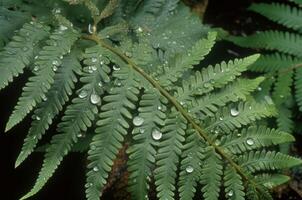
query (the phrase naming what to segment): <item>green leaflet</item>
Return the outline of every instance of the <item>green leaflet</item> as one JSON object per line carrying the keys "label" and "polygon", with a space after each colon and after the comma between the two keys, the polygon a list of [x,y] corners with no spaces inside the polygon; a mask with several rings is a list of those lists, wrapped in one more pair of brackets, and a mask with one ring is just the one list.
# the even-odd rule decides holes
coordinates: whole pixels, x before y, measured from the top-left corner
{"label": "green leaflet", "polygon": [[35,75],[30,78],[23,90],[18,102],[6,126],[6,131],[10,130],[13,127],[21,121],[36,105],[42,101],[42,98],[52,85],[55,72],[54,67],[61,65],[61,57],[68,53],[72,46],[79,36],[78,32],[73,29],[66,21],[65,24],[60,25],[60,26],[55,32],[51,34],[50,38],[47,42],[47,46],[43,47],[43,49],[39,54],[35,62],[34,61],[35,69],[34,67]]}
{"label": "green leaflet", "polygon": [[145,92],[142,96],[138,110],[139,114],[138,116],[144,119],[144,123],[140,127],[135,127],[132,134],[134,139],[133,144],[129,147],[128,152],[129,154],[128,169],[130,173],[129,182],[129,189],[131,193],[133,199],[145,199],[148,194],[148,191],[150,182],[150,178],[152,175],[152,169],[155,165],[156,147],[158,146],[159,142],[156,134],[160,134],[161,127],[165,125],[164,120],[166,117],[165,113],[166,109],[165,105],[166,100],[160,98],[160,97],[156,90],[152,89]]}
{"label": "green leaflet", "polygon": [[134,103],[138,100],[137,96],[139,92],[138,87],[138,83],[136,79],[136,73],[132,70],[123,66],[120,70],[114,72],[113,76],[117,78],[116,85],[111,88],[108,96],[104,97],[103,101],[105,102],[101,108],[102,114],[99,115],[100,119],[97,123],[96,135],[94,136],[90,146],[89,154],[88,158],[91,162],[88,166],[89,170],[87,174],[86,195],[87,199],[91,200],[95,200],[99,199],[100,193],[105,185],[107,178],[117,154],[122,145],[122,143],[129,127],[127,120],[132,118],[130,111],[136,107]]}
{"label": "green leaflet", "polygon": [[19,166],[31,153],[34,149],[38,142],[42,137],[49,126],[52,122],[54,117],[63,109],[64,104],[68,101],[74,87],[74,82],[77,82],[77,77],[76,79],[75,73],[80,74],[81,66],[77,58],[78,54],[77,52],[71,52],[71,54],[66,56],[62,61],[62,65],[58,67],[58,71],[54,77],[54,83],[43,99],[44,100],[38,107],[35,111],[34,119],[28,134],[24,142],[21,153],[17,159],[15,166]]}

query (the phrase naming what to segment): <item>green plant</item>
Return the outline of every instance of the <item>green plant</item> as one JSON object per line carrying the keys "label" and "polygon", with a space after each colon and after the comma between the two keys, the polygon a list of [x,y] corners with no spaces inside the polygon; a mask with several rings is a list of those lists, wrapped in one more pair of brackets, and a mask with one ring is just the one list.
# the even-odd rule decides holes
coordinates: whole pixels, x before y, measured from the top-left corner
{"label": "green plant", "polygon": [[[231,41],[240,46],[267,50],[259,60],[250,66],[249,70],[266,74],[267,79],[259,89],[262,89],[261,93],[265,95],[270,93],[278,109],[277,123],[279,129],[291,133],[295,131],[299,132],[298,125],[294,123],[294,119],[297,114],[297,110],[302,111],[302,81],[301,83],[302,73],[301,47],[302,37],[301,35],[302,31],[302,10],[294,5],[289,5],[289,3],[259,3],[250,5],[249,10],[256,12],[273,21],[286,27],[288,29],[284,31],[273,30],[261,31],[249,36],[245,37],[232,36],[227,38]],[[297,5],[301,5],[302,2],[298,0],[293,0]]]}
{"label": "green plant", "polygon": [[[154,177],[158,199],[174,199],[176,193],[183,199],[192,199],[198,184],[202,186],[202,194],[206,200],[219,199],[222,194],[228,199],[272,199],[268,189],[288,181],[288,177],[279,173],[279,170],[301,164],[301,160],[275,151],[271,147],[283,143],[291,142],[295,139],[290,134],[261,125],[261,119],[276,115],[276,110],[271,99],[267,96],[257,101],[250,95],[265,78],[261,77],[254,79],[240,78],[241,73],[247,70],[248,66],[257,60],[258,55],[206,67],[199,71],[192,69],[208,54],[215,42],[216,34],[201,24],[199,18],[177,1],[153,0],[141,2],[112,0],[108,1],[70,0],[66,2],[56,1],[49,1],[49,10],[32,15],[37,17],[25,24],[5,47],[1,53],[0,66],[0,89],[4,87],[24,70],[32,71],[33,75],[26,84],[6,127],[7,132],[16,125],[33,110],[33,122],[16,163],[17,167],[30,155],[57,115],[66,107],[57,131],[46,148],[45,159],[37,180],[32,190],[21,199],[26,199],[35,194],[45,185],[65,156],[77,146],[88,152],[88,165],[86,191],[87,200],[99,199],[119,150],[125,142],[130,142],[128,153],[129,189],[133,199],[148,199],[148,193],[151,176]],[[91,13],[94,22],[88,23],[89,18],[88,9]],[[33,11],[43,5],[33,4]],[[22,5],[22,1],[16,1],[15,5]],[[88,139],[89,147],[85,146]],[[79,20],[77,16],[85,17]]]}

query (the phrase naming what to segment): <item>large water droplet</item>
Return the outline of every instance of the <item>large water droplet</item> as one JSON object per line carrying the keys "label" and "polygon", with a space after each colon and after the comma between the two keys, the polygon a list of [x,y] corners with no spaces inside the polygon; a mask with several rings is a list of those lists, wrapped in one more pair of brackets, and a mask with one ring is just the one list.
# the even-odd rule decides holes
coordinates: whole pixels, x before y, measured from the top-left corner
{"label": "large water droplet", "polygon": [[144,119],[138,116],[137,116],[133,118],[133,124],[136,126],[140,126],[144,123]]}
{"label": "large water droplet", "polygon": [[239,115],[239,111],[237,109],[233,108],[232,108],[230,112],[231,114],[231,116],[235,117]]}
{"label": "large water droplet", "polygon": [[99,172],[99,169],[96,165],[93,169],[93,171],[97,172],[98,170]]}
{"label": "large water droplet", "polygon": [[162,134],[159,130],[155,129],[152,131],[152,138],[155,140],[160,140],[162,138]]}
{"label": "large water droplet", "polygon": [[227,194],[227,196],[232,197],[234,194],[233,190],[230,190]]}
{"label": "large water droplet", "polygon": [[113,70],[115,71],[119,71],[120,69],[120,67],[116,65],[113,65]]}
{"label": "large water droplet", "polygon": [[79,98],[83,98],[87,97],[88,94],[86,90],[82,90],[79,94]]}
{"label": "large water droplet", "polygon": [[246,140],[246,143],[251,146],[252,145],[254,144],[254,140],[251,138],[250,138]]}
{"label": "large water droplet", "polygon": [[100,96],[96,94],[92,94],[90,97],[90,100],[92,104],[98,104],[101,100]]}
{"label": "large water droplet", "polygon": [[186,169],[187,174],[188,173],[192,173],[194,170],[195,169],[191,166],[187,166]]}

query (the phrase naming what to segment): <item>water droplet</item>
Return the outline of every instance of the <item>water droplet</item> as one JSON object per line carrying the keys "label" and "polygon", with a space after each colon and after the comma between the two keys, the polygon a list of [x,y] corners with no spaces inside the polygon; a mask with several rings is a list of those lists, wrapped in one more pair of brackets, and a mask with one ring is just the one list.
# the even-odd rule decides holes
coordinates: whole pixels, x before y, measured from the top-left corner
{"label": "water droplet", "polygon": [[138,27],[137,32],[141,33],[142,31],[143,33],[143,29],[140,27]]}
{"label": "water droplet", "polygon": [[83,98],[82,99],[86,97],[87,97],[88,94],[86,90],[82,90],[79,94],[79,98]]}
{"label": "water droplet", "polygon": [[242,136],[239,132],[237,135],[237,137],[241,137]]}
{"label": "water droplet", "polygon": [[91,60],[94,64],[95,63],[99,60],[98,59],[93,57]]}
{"label": "water droplet", "polygon": [[113,70],[115,71],[119,71],[120,69],[120,67],[115,65],[113,65]]}
{"label": "water droplet", "polygon": [[227,196],[232,197],[234,193],[233,190],[230,190],[227,194]]}
{"label": "water droplet", "polygon": [[60,56],[61,61],[63,58],[63,56]]}
{"label": "water droplet", "polygon": [[195,169],[191,166],[187,166],[186,169],[187,174],[188,173],[192,173],[194,170]]}
{"label": "water droplet", "polygon": [[99,169],[96,165],[93,169],[94,172],[98,172],[99,170]]}
{"label": "water droplet", "polygon": [[133,124],[136,126],[140,126],[144,123],[144,119],[138,116],[137,116],[133,118]]}
{"label": "water droplet", "polygon": [[160,104],[157,108],[158,110],[162,110],[162,106]]}
{"label": "water droplet", "polygon": [[223,121],[223,117],[219,117],[219,120],[222,121]]}
{"label": "water droplet", "polygon": [[38,116],[35,117],[37,121],[40,121],[42,119]]}
{"label": "water droplet", "polygon": [[36,72],[39,70],[39,66],[35,66],[33,70]]}
{"label": "water droplet", "polygon": [[56,14],[60,14],[61,13],[61,9],[57,8],[52,11]]}
{"label": "water droplet", "polygon": [[92,94],[90,97],[90,100],[92,104],[98,104],[101,100],[100,96],[96,94]]}
{"label": "water droplet", "polygon": [[77,135],[78,139],[79,138],[83,137],[83,135],[84,134],[80,133],[78,134]]}
{"label": "water droplet", "polygon": [[237,109],[233,108],[232,108],[230,112],[231,114],[231,116],[235,117],[239,115],[239,111]]}
{"label": "water droplet", "polygon": [[96,27],[90,24],[88,26],[88,31],[91,35],[92,34],[96,31]]}
{"label": "water droplet", "polygon": [[125,55],[130,58],[131,56],[132,58],[132,53],[128,52],[125,52]]}
{"label": "water droplet", "polygon": [[68,29],[69,28],[63,25],[60,25],[59,29],[60,31],[64,31]]}
{"label": "water droplet", "polygon": [[91,65],[91,70],[96,71],[97,69],[97,67],[93,65],[92,67]]}
{"label": "water droplet", "polygon": [[144,133],[145,131],[145,129],[141,128],[139,130],[140,133]]}
{"label": "water droplet", "polygon": [[52,69],[53,69],[54,73],[55,72],[58,70],[57,66],[54,65]]}
{"label": "water droplet", "polygon": [[42,98],[43,101],[47,101],[47,99],[46,95],[43,95]]}
{"label": "water droplet", "polygon": [[185,105],[185,103],[181,101],[180,104],[180,105],[184,106],[182,105]]}
{"label": "water droplet", "polygon": [[246,143],[251,146],[252,145],[254,144],[254,140],[250,138],[248,139],[247,139]]}
{"label": "water droplet", "polygon": [[98,84],[99,87],[103,87],[103,83],[100,81]]}
{"label": "water droplet", "polygon": [[155,140],[160,140],[162,138],[162,134],[159,130],[155,129],[152,131],[152,138]]}
{"label": "water droplet", "polygon": [[35,56],[34,58],[36,61],[39,57],[40,56]]}
{"label": "water droplet", "polygon": [[59,64],[60,63],[56,60],[55,59],[52,63],[54,66],[58,66]]}
{"label": "water droplet", "polygon": [[257,88],[258,91],[262,91],[262,88],[260,87]]}

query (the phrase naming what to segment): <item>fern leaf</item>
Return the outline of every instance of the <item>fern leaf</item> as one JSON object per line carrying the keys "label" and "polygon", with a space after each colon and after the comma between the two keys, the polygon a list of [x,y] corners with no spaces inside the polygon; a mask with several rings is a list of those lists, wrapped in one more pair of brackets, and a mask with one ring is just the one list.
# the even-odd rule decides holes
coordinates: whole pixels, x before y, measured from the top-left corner
{"label": "fern leaf", "polygon": [[244,103],[240,102],[237,106],[229,106],[229,108],[225,107],[221,109],[221,110],[217,112],[215,119],[212,119],[209,123],[210,125],[205,130],[217,133],[230,133],[231,131],[251,123],[262,118],[267,117],[275,116],[277,113],[275,107],[269,101],[268,103],[264,102],[259,103],[255,102],[246,102]]}
{"label": "fern leaf", "polygon": [[273,188],[281,185],[284,184],[290,180],[290,177],[282,174],[273,174],[275,175],[267,174],[260,174],[255,177],[255,181],[256,179],[258,183],[264,185],[266,188],[271,189]]}
{"label": "fern leaf", "polygon": [[232,153],[235,154],[239,154],[244,152],[261,148],[266,147],[268,147],[280,144],[285,143],[293,142],[295,140],[293,136],[290,134],[274,129],[270,129],[263,126],[256,127],[252,126],[239,132],[235,132],[227,136],[222,139],[223,142],[222,146]]}
{"label": "fern leaf", "polygon": [[245,200],[245,195],[243,183],[242,178],[232,167],[228,166],[226,167],[224,174],[224,182],[226,198],[230,200]]}
{"label": "fern leaf", "polygon": [[273,21],[292,29],[302,32],[302,10],[299,9],[295,7],[289,5],[278,3],[266,4],[268,3],[260,3],[258,4],[252,4],[249,9],[250,10],[258,13]]}
{"label": "fern leaf", "polygon": [[89,170],[87,173],[86,196],[88,200],[98,200],[101,192],[106,183],[106,180],[113,164],[113,161],[116,157],[119,150],[122,146],[122,143],[127,132],[130,126],[127,120],[132,119],[132,115],[129,110],[135,109],[136,105],[134,103],[138,101],[137,96],[139,92],[138,88],[139,84],[137,80],[137,74],[133,70],[126,67],[122,67],[119,71],[114,72],[113,76],[119,80],[118,84],[111,89],[108,96],[103,99],[106,103],[102,106],[101,110],[100,119],[97,123],[98,128],[96,129],[96,133],[91,143],[88,158],[91,162],[88,166]]}
{"label": "fern leaf", "polygon": [[244,37],[235,36],[231,36],[227,39],[229,40],[237,45],[244,47],[253,48],[261,48],[269,50],[277,50],[281,52],[289,54],[300,57],[302,56],[301,50],[302,38],[300,35],[288,32],[286,32],[270,30],[271,31],[265,31],[259,32],[253,35]]}
{"label": "fern leaf", "polygon": [[299,63],[299,61],[291,56],[279,53],[275,53],[273,54],[265,55],[261,55],[259,59],[253,64],[249,67],[249,70],[257,72],[275,72],[277,71],[286,69],[294,66],[294,65]]}
{"label": "fern leaf", "polygon": [[179,190],[180,198],[182,200],[188,200],[193,199],[194,195],[196,191],[196,187],[201,175],[201,167],[203,163],[204,157],[203,151],[204,145],[202,142],[202,140],[194,130],[190,129],[186,131],[186,139],[183,152],[182,153],[180,169],[178,186]]}
{"label": "fern leaf", "polygon": [[272,96],[273,99],[275,104],[278,105],[282,104],[284,101],[284,99],[291,97],[291,88],[293,81],[292,76],[293,78],[293,71],[290,71],[285,74],[282,74],[280,73],[275,82],[275,85],[274,90]]}
{"label": "fern leaf", "polygon": [[248,66],[255,62],[259,57],[257,53],[256,55],[250,56],[243,59],[236,59],[227,63],[223,62],[214,66],[210,66],[201,70],[201,72],[197,72],[192,76],[190,77],[188,81],[183,82],[182,87],[177,89],[177,93],[176,95],[179,101],[183,102],[191,99],[192,94],[197,95],[202,95],[211,91],[215,88],[222,88],[228,83],[232,81],[244,71],[246,70]]}
{"label": "fern leaf", "polygon": [[42,24],[35,22],[30,23],[26,23],[20,30],[17,35],[13,37],[11,42],[4,48],[0,55],[0,89],[2,89],[6,86],[13,80],[13,77],[15,77],[22,73],[24,68],[28,65],[33,57],[34,48],[34,44],[42,40],[48,36],[49,27],[43,26]]}
{"label": "fern leaf", "polygon": [[279,108],[278,106],[278,111],[277,122],[278,128],[283,131],[290,133],[294,130],[294,126],[293,115],[292,110],[288,108],[285,106],[280,106]]}
{"label": "fern leaf", "polygon": [[214,116],[215,112],[217,112],[219,108],[220,107],[224,106],[229,102],[236,102],[241,99],[242,100],[246,100],[246,97],[257,88],[260,83],[265,79],[261,77],[258,77],[260,78],[250,80],[248,79],[238,79],[237,81],[230,84],[216,93],[213,93],[199,99],[193,100],[192,104],[192,108],[188,107],[191,113],[196,113],[201,112],[206,116]]}
{"label": "fern leaf", "polygon": [[223,164],[221,158],[215,151],[213,148],[209,147],[205,155],[204,163],[203,165],[201,179],[200,181],[203,185],[202,190],[204,199],[207,200],[218,200],[219,196],[220,188],[223,172],[222,173],[223,168]]}
{"label": "fern leaf", "polygon": [[81,66],[77,58],[77,52],[71,52],[71,54],[65,57],[62,61],[62,66],[59,67],[57,73],[54,77],[54,83],[46,95],[43,101],[35,111],[35,118],[32,124],[28,134],[25,140],[23,145],[22,150],[16,161],[15,167],[20,165],[32,152],[41,138],[49,127],[53,120],[59,113],[63,108],[64,104],[69,100],[69,96],[71,95],[74,88],[74,84],[77,80],[75,73],[80,74]]}
{"label": "fern leaf", "polygon": [[129,189],[132,195],[132,199],[145,199],[148,193],[149,185],[149,179],[152,174],[152,168],[155,163],[156,147],[158,146],[158,142],[151,136],[154,134],[164,125],[165,114],[164,113],[165,110],[164,101],[160,99],[160,95],[156,91],[152,89],[145,92],[141,99],[140,104],[138,109],[140,118],[144,119],[144,123],[139,127],[135,127],[133,131],[133,137],[134,141],[132,146],[128,150],[129,155],[128,168],[129,173],[130,171],[129,184]]}
{"label": "fern leaf", "polygon": [[300,159],[295,158],[278,152],[268,151],[269,152],[263,151],[253,151],[241,156],[238,158],[238,162],[241,166],[242,167],[251,172],[263,171],[268,170],[273,170],[289,168],[299,165],[302,163]]}
{"label": "fern leaf", "polygon": [[[191,69],[201,61],[209,53],[213,46],[215,42],[216,36],[217,34],[214,32],[210,32],[208,35],[207,39],[202,39],[197,42],[188,52],[182,55],[176,55],[172,60],[168,61],[171,62],[173,67],[170,66],[163,69],[160,74],[162,74],[158,77],[159,81],[159,82],[162,86],[166,87],[170,86],[180,78],[183,74],[185,72],[190,69]],[[161,66],[160,69],[162,69],[162,68]]]}
{"label": "fern leaf", "polygon": [[161,143],[159,145],[158,153],[156,159],[156,164],[157,166],[154,172],[155,174],[155,182],[157,193],[158,198],[161,200],[174,200],[175,181],[177,174],[176,175],[177,165],[179,160],[179,156],[181,153],[183,146],[182,142],[185,140],[184,136],[185,134],[186,124],[182,116],[174,110],[167,118],[165,122],[165,125],[162,130],[163,136]]}
{"label": "fern leaf", "polygon": [[[70,151],[72,147],[78,140],[78,136],[82,131],[86,131],[88,127],[92,126],[92,122],[95,118],[95,116],[98,112],[97,106],[100,102],[100,98],[97,93],[103,93],[103,89],[99,87],[99,83],[104,80],[104,73],[108,72],[108,66],[104,65],[99,65],[95,72],[90,73],[90,67],[84,68],[84,72],[83,76],[80,80],[84,85],[81,89],[79,96],[72,100],[72,104],[68,106],[62,119],[62,122],[58,124],[58,130],[59,134],[53,136],[50,146],[47,148],[44,161],[43,166],[40,172],[37,180],[32,190],[21,199],[27,199],[35,194],[43,187],[54,172],[63,159],[64,156]],[[93,54],[92,55],[88,54],[85,54],[86,58],[85,63],[92,63],[91,58],[95,58]]]}
{"label": "fern leaf", "polygon": [[73,44],[77,39],[79,35],[71,26],[69,27],[61,25],[50,37],[50,40],[47,41],[48,46],[45,46],[34,63],[36,67],[35,76],[31,77],[24,88],[21,96],[10,118],[6,126],[6,131],[10,130],[13,127],[17,124],[36,106],[36,104],[41,102],[42,98],[49,89],[53,81],[53,77],[55,73],[53,69],[61,64],[61,56],[67,54]]}
{"label": "fern leaf", "polygon": [[295,91],[295,96],[298,106],[299,106],[299,110],[302,111],[302,68],[298,68],[296,71],[295,76],[295,83],[294,81],[296,92]]}

